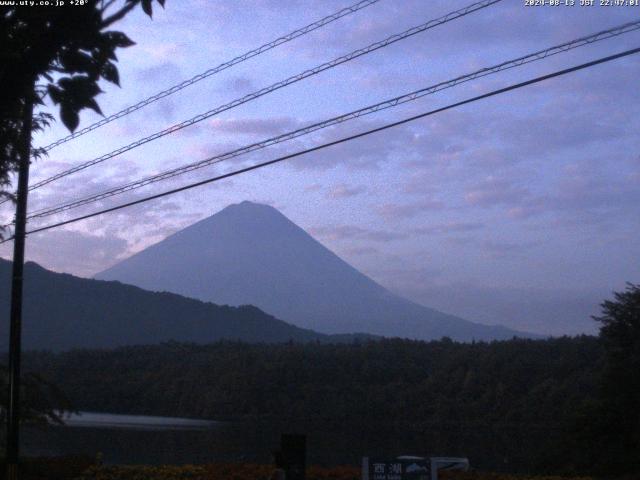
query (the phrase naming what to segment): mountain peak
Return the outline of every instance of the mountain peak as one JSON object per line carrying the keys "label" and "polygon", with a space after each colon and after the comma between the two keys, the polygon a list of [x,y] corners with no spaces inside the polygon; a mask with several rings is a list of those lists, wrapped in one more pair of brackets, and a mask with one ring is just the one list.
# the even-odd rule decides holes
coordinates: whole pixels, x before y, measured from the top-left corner
{"label": "mountain peak", "polygon": [[232,209],[245,209],[245,210],[249,209],[258,210],[266,208],[275,209],[269,205],[251,201],[245,199],[244,201],[237,203],[229,205],[219,212],[220,213],[227,210]]}
{"label": "mountain peak", "polygon": [[[174,234],[166,239],[171,242],[177,242],[181,244],[188,244],[188,248],[207,249],[212,237],[228,245],[242,245],[247,243],[248,238],[253,237],[257,240],[261,238],[280,238],[284,236],[296,235],[297,226],[275,208],[269,205],[248,201],[229,205],[216,213]],[[300,230],[299,234],[304,233]]]}
{"label": "mountain peak", "polygon": [[237,214],[246,215],[273,215],[282,216],[282,214],[275,208],[269,205],[246,200],[239,203],[231,204],[211,216],[214,217],[220,215]]}

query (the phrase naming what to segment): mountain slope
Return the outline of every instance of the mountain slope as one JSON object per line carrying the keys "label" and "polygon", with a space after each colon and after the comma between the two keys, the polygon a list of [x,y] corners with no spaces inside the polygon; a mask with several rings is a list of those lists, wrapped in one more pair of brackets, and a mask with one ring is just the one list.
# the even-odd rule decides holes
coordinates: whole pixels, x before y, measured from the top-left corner
{"label": "mountain slope", "polygon": [[169,291],[198,299],[233,305],[252,304],[290,323],[325,333],[365,332],[379,335],[426,339],[448,336],[458,340],[509,338],[519,333],[504,327],[481,325],[416,304],[393,294],[343,261],[272,207],[244,201],[226,208],[214,215],[186,228],[97,275],[98,279],[117,280],[155,291]]}
{"label": "mountain slope", "polygon": [[[251,342],[317,341],[349,341],[349,337],[334,338],[290,325],[271,316],[252,306],[232,307],[215,305],[169,293],[155,293],[119,283],[85,279],[49,271],[30,261],[25,266],[23,321],[23,344],[25,349],[47,349],[59,351],[74,348],[102,348],[136,344],[152,344],[173,340],[185,342],[207,343],[223,339],[243,340]],[[0,313],[3,319],[3,331],[0,337],[0,351],[7,351],[11,263],[0,259]]]}

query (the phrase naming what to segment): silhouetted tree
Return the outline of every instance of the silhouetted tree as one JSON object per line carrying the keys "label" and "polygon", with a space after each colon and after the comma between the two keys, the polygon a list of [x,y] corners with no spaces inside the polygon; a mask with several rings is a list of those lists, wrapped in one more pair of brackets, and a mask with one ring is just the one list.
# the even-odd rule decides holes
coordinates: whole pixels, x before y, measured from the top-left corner
{"label": "silhouetted tree", "polygon": [[[97,83],[102,79],[119,85],[116,50],[135,44],[123,33],[107,30],[139,5],[151,17],[153,0],[89,0],[70,8],[56,8],[37,6],[0,6],[0,197],[13,198],[8,190],[11,182],[11,173],[17,170],[22,158],[33,158],[42,155],[41,151],[29,151],[32,132],[47,126],[54,117],[46,112],[33,113],[33,106],[44,106],[46,95],[59,109],[59,115],[64,125],[73,132],[79,124],[79,112],[86,108],[102,113],[95,98],[101,91]],[[21,418],[33,420],[59,420],[49,400],[60,401],[57,389],[34,374],[24,375]],[[165,0],[156,0],[163,6]]]}
{"label": "silhouetted tree", "polygon": [[[70,8],[30,7],[24,6],[0,7],[0,197],[12,197],[6,189],[10,186],[11,172],[16,171],[20,155],[20,134],[27,104],[43,105],[46,95],[58,108],[62,123],[73,132],[79,124],[79,112],[87,107],[101,114],[95,98],[101,91],[97,83],[102,79],[119,85],[118,71],[115,65],[117,49],[135,44],[123,32],[107,30],[139,5],[151,17],[153,0],[88,0],[85,4]],[[45,112],[40,112],[33,116],[35,130],[44,128],[54,117]],[[157,0],[163,7],[166,0]],[[43,152],[33,152],[35,157]]]}
{"label": "silhouetted tree", "polygon": [[[22,377],[21,413],[21,421],[31,424],[42,425],[53,423],[63,423],[63,414],[73,410],[73,408],[67,397],[61,389],[38,374],[31,371]],[[8,397],[6,389],[7,385],[8,372],[6,366],[0,365],[0,424],[6,422],[6,401]],[[5,430],[0,429],[0,439]]]}
{"label": "silhouetted tree", "polygon": [[596,433],[599,437],[596,442],[602,446],[599,453],[605,460],[603,467],[610,473],[640,473],[640,286],[629,283],[625,292],[614,293],[614,300],[608,300],[602,303],[602,315],[593,318],[601,324],[600,336],[605,352],[605,362],[601,382],[601,402],[598,422],[604,427]]}

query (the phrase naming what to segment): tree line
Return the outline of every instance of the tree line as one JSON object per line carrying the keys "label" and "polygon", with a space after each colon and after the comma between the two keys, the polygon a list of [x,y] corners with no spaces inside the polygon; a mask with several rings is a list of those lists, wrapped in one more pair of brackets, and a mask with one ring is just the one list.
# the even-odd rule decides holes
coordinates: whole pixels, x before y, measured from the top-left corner
{"label": "tree line", "polygon": [[161,345],[125,347],[112,350],[77,350],[58,354],[39,352],[28,354],[25,363],[59,386],[77,408],[85,410],[226,419],[250,416],[301,418],[342,418],[396,422],[461,422],[550,424],[560,421],[579,404],[595,395],[598,370],[602,368],[603,348],[593,336],[536,341],[532,340],[464,344],[446,340],[425,342],[395,339],[340,345],[287,343],[274,345],[225,342],[202,345],[169,342]]}
{"label": "tree line", "polygon": [[[443,445],[443,452],[461,451],[477,458],[491,455],[510,459],[512,469],[515,463],[544,471],[559,471],[561,457],[547,465],[558,448],[574,426],[577,412],[597,398],[599,372],[604,368],[604,349],[596,337],[583,337],[545,340],[518,340],[465,344],[447,340],[425,342],[395,339],[347,344],[289,343],[273,345],[226,342],[204,345],[169,343],[153,346],[124,347],[113,350],[78,350],[57,354],[37,351],[26,356],[26,365],[60,386],[76,409],[117,413],[179,416],[222,420],[289,423],[310,432],[316,429],[343,431],[366,428],[397,439],[397,435],[434,440]],[[488,449],[481,443],[494,442],[495,446]]]}

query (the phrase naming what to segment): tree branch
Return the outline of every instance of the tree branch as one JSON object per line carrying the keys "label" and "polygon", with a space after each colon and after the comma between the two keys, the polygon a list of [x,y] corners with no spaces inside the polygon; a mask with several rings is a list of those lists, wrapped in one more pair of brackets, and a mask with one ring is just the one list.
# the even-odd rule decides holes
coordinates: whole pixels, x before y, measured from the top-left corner
{"label": "tree branch", "polygon": [[139,0],[133,0],[118,11],[112,15],[103,20],[101,27],[102,29],[107,27],[121,19],[125,17],[137,4]]}
{"label": "tree branch", "polygon": [[101,7],[101,11],[103,15],[110,7],[110,6],[114,4],[116,0],[108,0],[105,5],[105,3],[104,0],[103,1]]}

